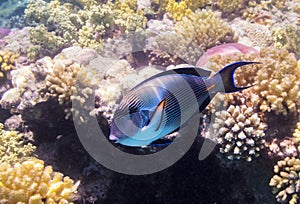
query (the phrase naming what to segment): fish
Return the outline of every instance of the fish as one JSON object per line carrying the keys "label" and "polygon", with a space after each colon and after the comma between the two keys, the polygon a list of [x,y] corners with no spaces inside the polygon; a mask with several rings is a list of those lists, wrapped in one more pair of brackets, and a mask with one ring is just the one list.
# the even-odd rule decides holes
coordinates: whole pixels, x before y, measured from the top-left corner
{"label": "fish", "polygon": [[187,67],[170,70],[157,74],[145,80],[137,85],[124,95],[114,114],[111,124],[110,131],[109,140],[122,145],[132,147],[140,147],[147,146],[171,133],[178,131],[180,127],[188,121],[195,114],[203,111],[217,93],[221,92],[226,93],[230,93],[244,90],[252,86],[239,87],[235,85],[234,78],[234,73],[236,69],[242,66],[257,63],[250,61],[240,61],[228,65],[224,67],[218,72],[211,76],[211,71],[196,67]]}

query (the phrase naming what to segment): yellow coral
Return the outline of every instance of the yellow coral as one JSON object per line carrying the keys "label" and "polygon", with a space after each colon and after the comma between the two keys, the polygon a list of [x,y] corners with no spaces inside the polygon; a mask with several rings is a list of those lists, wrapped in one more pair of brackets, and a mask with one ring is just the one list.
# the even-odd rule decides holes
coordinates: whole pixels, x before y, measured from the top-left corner
{"label": "yellow coral", "polygon": [[277,201],[280,202],[285,202],[283,203],[289,202],[290,204],[294,204],[298,203],[298,196],[300,191],[299,187],[300,183],[300,160],[297,158],[292,157],[292,158],[288,157],[283,160],[277,162],[277,163],[274,167],[274,172],[275,174],[271,179],[269,183],[270,186],[273,187],[273,194],[276,194]]}
{"label": "yellow coral", "polygon": [[34,151],[35,151],[36,147],[29,143],[29,144],[25,145],[22,140],[23,135],[15,131],[8,131],[4,130],[4,127],[2,123],[0,123],[0,163],[6,162],[10,163],[14,162],[19,161],[27,157],[31,156]]}
{"label": "yellow coral", "polygon": [[9,79],[9,71],[15,68],[15,64],[16,60],[19,56],[20,55],[15,54],[12,52],[5,50],[0,50],[0,78],[4,77],[8,77]]}
{"label": "yellow coral", "polygon": [[206,3],[208,1],[204,0],[188,0],[178,1],[180,2],[173,0],[169,0],[165,3],[166,7],[166,11],[170,13],[175,21],[179,21],[182,20],[182,17],[190,15],[190,14],[198,8],[202,8]]}
{"label": "yellow coral", "polygon": [[206,10],[198,10],[195,12],[193,12],[181,21],[175,25],[175,31],[184,38],[191,40],[195,40],[198,45],[205,50],[214,46],[227,42],[232,42],[236,41],[234,34],[234,32],[227,23],[223,20],[221,18],[218,14],[212,11]]}
{"label": "yellow coral", "polygon": [[74,181],[68,177],[64,177],[62,173],[54,172],[53,171],[51,166],[44,166],[44,162],[42,160],[31,158],[21,163],[17,163],[13,165],[6,163],[0,163],[0,203],[6,204],[15,203],[23,204],[27,203],[31,204],[42,203],[46,203],[53,204],[57,203],[62,204],[71,203],[74,199],[80,182],[78,180],[74,185]]}

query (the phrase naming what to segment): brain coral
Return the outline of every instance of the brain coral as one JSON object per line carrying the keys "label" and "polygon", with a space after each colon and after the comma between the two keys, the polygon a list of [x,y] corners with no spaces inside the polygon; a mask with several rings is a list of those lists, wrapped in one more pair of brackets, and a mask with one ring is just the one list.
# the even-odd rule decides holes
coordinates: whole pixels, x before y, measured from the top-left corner
{"label": "brain coral", "polygon": [[23,159],[32,155],[36,148],[36,147],[29,143],[30,144],[24,144],[24,143],[22,139],[23,135],[15,131],[8,131],[4,130],[4,126],[1,122],[0,125],[0,163],[6,162],[11,163],[22,160]]}
{"label": "brain coral", "polygon": [[57,203],[62,204],[71,203],[74,199],[80,182],[78,180],[74,185],[74,181],[68,177],[64,177],[63,174],[53,171],[51,166],[44,166],[44,162],[41,160],[33,158],[22,162],[11,165],[7,163],[0,163],[0,203],[6,204],[15,203],[25,204],[26,203],[32,204],[39,203],[49,203],[53,204]]}
{"label": "brain coral", "polygon": [[193,12],[184,18],[179,22],[175,26],[175,31],[184,38],[189,39],[195,40],[199,46],[205,50],[214,46],[227,42],[235,42],[236,38],[234,32],[226,22],[215,12],[207,10],[198,10]]}
{"label": "brain coral", "polygon": [[284,160],[278,161],[276,165],[274,167],[274,172],[275,174],[271,179],[269,183],[270,186],[273,187],[273,193],[277,195],[276,196],[278,202],[294,204],[298,203],[298,197],[300,190],[300,178],[299,180],[300,174],[300,161],[298,158],[290,157],[286,157]]}
{"label": "brain coral", "polygon": [[221,57],[217,56],[210,58],[210,62],[205,66],[216,71],[227,64],[241,60],[262,62],[261,64],[245,67],[237,71],[235,77],[238,85],[243,85],[256,84],[251,90],[252,95],[251,99],[254,105],[259,107],[261,111],[273,111],[277,114],[283,114],[285,115],[289,112],[294,112],[298,110],[300,106],[300,67],[293,53],[289,53],[286,49],[280,49],[272,47],[267,48],[261,48],[259,56],[251,55],[237,54],[233,56],[223,56]]}

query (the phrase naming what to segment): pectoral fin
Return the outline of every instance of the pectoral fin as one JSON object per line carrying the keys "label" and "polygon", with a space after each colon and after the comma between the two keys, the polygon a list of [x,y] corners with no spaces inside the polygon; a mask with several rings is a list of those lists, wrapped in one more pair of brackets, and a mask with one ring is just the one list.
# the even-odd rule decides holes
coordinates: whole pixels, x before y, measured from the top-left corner
{"label": "pectoral fin", "polygon": [[162,123],[163,117],[166,101],[166,99],[165,99],[161,101],[157,106],[152,115],[150,119],[149,125],[147,125],[153,127],[156,132],[160,127]]}

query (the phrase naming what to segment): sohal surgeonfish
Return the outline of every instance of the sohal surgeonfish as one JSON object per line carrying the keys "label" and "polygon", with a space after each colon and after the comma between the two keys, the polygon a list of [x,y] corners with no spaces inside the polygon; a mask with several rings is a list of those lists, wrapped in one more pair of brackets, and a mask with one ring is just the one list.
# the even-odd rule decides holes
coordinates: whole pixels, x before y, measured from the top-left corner
{"label": "sohal surgeonfish", "polygon": [[195,67],[180,68],[163,72],[147,79],[133,88],[124,96],[115,112],[111,125],[111,129],[109,139],[126,146],[140,147],[148,145],[157,140],[177,130],[195,114],[203,111],[210,102],[217,92],[222,92],[229,93],[243,90],[249,87],[237,87],[234,82],[234,73],[237,68],[246,65],[251,64],[256,62],[239,61],[226,66],[212,76],[210,71]]}

